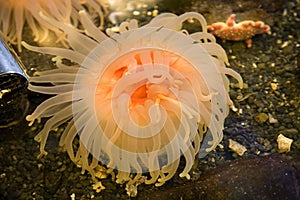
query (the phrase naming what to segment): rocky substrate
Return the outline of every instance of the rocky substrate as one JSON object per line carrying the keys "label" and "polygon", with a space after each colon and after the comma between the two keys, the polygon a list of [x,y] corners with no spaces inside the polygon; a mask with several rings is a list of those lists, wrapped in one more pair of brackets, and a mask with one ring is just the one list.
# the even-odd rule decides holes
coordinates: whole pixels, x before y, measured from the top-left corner
{"label": "rocky substrate", "polygon": [[[253,38],[252,48],[247,48],[244,42],[227,42],[219,41],[226,51],[230,60],[231,67],[241,74],[245,83],[245,88],[241,90],[237,88],[234,79],[231,87],[230,94],[237,108],[236,112],[231,112],[226,120],[223,140],[218,148],[202,159],[197,159],[191,174],[192,180],[180,179],[178,175],[161,187],[143,185],[139,186],[136,199],[251,199],[299,199],[300,189],[300,133],[300,71],[300,2],[296,0],[292,1],[278,1],[266,0],[262,2],[247,0],[238,0],[234,1],[220,0],[179,1],[161,0],[156,8],[159,12],[170,11],[178,14],[188,11],[196,11],[204,14],[209,24],[218,21],[224,21],[231,13],[235,13],[237,22],[246,19],[263,21],[271,26],[272,35],[258,35]],[[71,195],[74,199],[132,199],[126,194],[125,185],[118,185],[109,178],[103,181],[106,189],[100,193],[96,193],[92,188],[92,181],[90,175],[82,173],[64,152],[60,152],[57,148],[59,135],[64,128],[57,129],[51,135],[46,147],[50,153],[41,159],[36,159],[39,152],[38,143],[33,140],[34,135],[42,128],[43,123],[29,127],[24,119],[16,125],[0,129],[0,199],[71,199]],[[37,68],[50,66],[50,58],[24,50],[21,55],[21,59],[29,70],[33,71]],[[277,139],[279,133],[293,140],[290,152],[278,154]],[[230,138],[247,148],[242,157],[228,147]],[[47,96],[29,93],[28,98],[31,104],[28,113],[32,112],[33,108]]]}

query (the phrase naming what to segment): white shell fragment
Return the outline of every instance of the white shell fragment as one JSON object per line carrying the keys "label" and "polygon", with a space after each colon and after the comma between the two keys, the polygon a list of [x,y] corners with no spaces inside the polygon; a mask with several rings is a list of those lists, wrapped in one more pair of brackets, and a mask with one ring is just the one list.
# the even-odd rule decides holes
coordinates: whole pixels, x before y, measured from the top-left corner
{"label": "white shell fragment", "polygon": [[246,147],[235,141],[231,139],[229,139],[229,147],[232,151],[236,153],[240,156],[244,156],[242,155],[247,151]]}
{"label": "white shell fragment", "polygon": [[274,116],[269,113],[268,114],[269,119],[269,123],[274,124],[274,123],[278,123],[278,120],[277,119],[273,117]]}
{"label": "white shell fragment", "polygon": [[288,138],[281,134],[279,134],[277,138],[278,148],[278,152],[280,153],[289,152],[290,150],[291,145],[293,141],[292,139]]}

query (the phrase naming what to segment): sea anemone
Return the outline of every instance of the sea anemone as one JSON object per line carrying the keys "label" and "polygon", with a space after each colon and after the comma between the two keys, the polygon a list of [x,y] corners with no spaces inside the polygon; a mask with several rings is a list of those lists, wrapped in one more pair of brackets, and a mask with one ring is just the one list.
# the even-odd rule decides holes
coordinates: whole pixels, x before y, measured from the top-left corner
{"label": "sea anemone", "polygon": [[46,40],[49,35],[49,31],[54,32],[57,37],[57,42],[61,42],[64,43],[64,37],[61,31],[56,27],[47,23],[40,17],[39,12],[42,11],[45,15],[60,21],[77,26],[78,24],[78,11],[84,9],[88,10],[91,15],[95,15],[99,16],[100,20],[100,28],[102,28],[104,23],[103,12],[106,12],[106,6],[103,2],[103,0],[0,0],[0,32],[4,38],[8,41],[13,44],[17,44],[18,49],[21,53],[21,45],[23,29],[25,22],[26,22],[32,31],[34,37],[34,41],[38,42],[42,42]]}
{"label": "sea anemone", "polygon": [[[179,16],[169,13],[160,14],[145,25],[139,28],[136,19],[120,24],[120,34],[107,30],[107,35],[95,27],[85,11],[80,11],[79,15],[86,34],[81,33],[64,23],[42,16],[47,21],[52,25],[62,30],[67,36],[67,41],[72,49],[66,49],[51,47],[35,47],[23,42],[24,46],[33,51],[54,55],[57,69],[37,73],[38,76],[31,77],[29,88],[33,92],[55,95],[39,105],[33,113],[25,118],[32,123],[37,119],[49,118],[42,129],[34,139],[39,142],[41,155],[46,155],[45,146],[49,132],[64,123],[68,122],[59,143],[67,152],[72,160],[94,176],[97,166],[104,165],[109,169],[117,170],[116,182],[121,183],[128,181],[132,183],[144,174],[148,177],[144,183],[161,185],[173,177],[179,165],[181,156],[185,159],[185,166],[179,177],[191,178],[189,174],[197,154],[203,156],[216,147],[222,139],[222,132],[224,120],[232,103],[228,94],[229,81],[226,76],[227,73],[237,79],[242,88],[242,79],[238,73],[225,66],[227,59],[225,51],[215,42],[215,38],[207,32],[205,18],[198,13],[190,12]],[[200,32],[189,34],[187,30],[181,30],[182,23],[190,19],[198,20],[201,25]],[[79,145],[74,150],[74,139],[79,135]],[[75,64],[67,65],[63,60],[68,60]],[[52,83],[47,87],[45,83]]]}

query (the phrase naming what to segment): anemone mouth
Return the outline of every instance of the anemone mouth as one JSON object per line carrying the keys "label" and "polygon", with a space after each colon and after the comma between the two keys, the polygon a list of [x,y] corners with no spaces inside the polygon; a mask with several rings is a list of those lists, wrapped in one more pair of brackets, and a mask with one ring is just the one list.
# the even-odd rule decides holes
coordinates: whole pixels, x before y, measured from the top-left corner
{"label": "anemone mouth", "polygon": [[[208,148],[215,145],[213,141],[217,141],[218,135],[222,134],[222,127],[209,124],[216,121],[213,117],[216,111],[214,107],[216,99],[211,94],[218,90],[220,98],[225,98],[225,92],[221,75],[209,53],[202,46],[195,44],[193,39],[182,33],[165,28],[149,27],[144,27],[120,33],[102,42],[92,50],[78,72],[78,76],[73,91],[73,98],[80,100],[73,104],[73,111],[74,123],[82,142],[90,153],[98,160],[110,167],[126,172],[143,172],[159,170],[178,161],[182,154],[186,156],[187,162],[191,162],[200,146],[194,144],[199,123],[204,123],[213,130],[209,132],[213,135],[203,148]],[[224,115],[219,113],[217,124],[223,123]],[[219,78],[207,81],[206,77],[219,76]],[[218,105],[223,108],[227,103],[221,100]]]}
{"label": "anemone mouth", "polygon": [[[113,119],[122,133],[122,138],[116,138],[115,133],[108,131],[104,133],[112,142],[120,148],[131,152],[140,153],[145,153],[161,149],[172,141],[180,127],[180,123],[183,119],[183,103],[187,104],[181,96],[181,90],[195,98],[190,99],[195,110],[198,109],[195,95],[189,82],[178,70],[179,67],[185,66],[186,70],[196,73],[191,64],[182,58],[175,54],[164,50],[152,47],[150,48],[142,48],[127,52],[111,63],[107,68],[98,82],[97,91],[95,98],[95,111],[99,112],[98,117],[99,124],[103,130],[106,126],[101,122],[105,121],[105,117],[101,113],[101,107],[110,100],[110,103]],[[165,130],[167,118],[173,120],[172,131]],[[138,146],[126,145],[122,143],[123,138],[131,144],[135,141]],[[153,140],[159,140],[160,145],[153,145]],[[189,116],[192,118],[197,116],[196,110],[193,116]],[[140,148],[142,143],[146,148]]]}

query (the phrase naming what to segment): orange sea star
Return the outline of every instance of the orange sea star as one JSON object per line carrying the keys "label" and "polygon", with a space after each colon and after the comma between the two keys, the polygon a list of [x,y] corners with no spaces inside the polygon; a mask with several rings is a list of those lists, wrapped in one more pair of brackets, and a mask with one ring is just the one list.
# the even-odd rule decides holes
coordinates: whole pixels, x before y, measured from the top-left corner
{"label": "orange sea star", "polygon": [[243,41],[244,39],[246,43],[248,48],[251,48],[252,44],[252,40],[251,39],[254,35],[259,34],[268,33],[266,34],[271,34],[270,27],[263,22],[261,21],[254,21],[248,20],[237,23],[235,21],[235,14],[231,14],[228,18],[226,22],[227,23],[222,22],[218,22],[211,24],[208,28],[209,31],[218,37],[224,40],[239,41]]}

